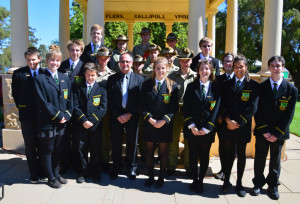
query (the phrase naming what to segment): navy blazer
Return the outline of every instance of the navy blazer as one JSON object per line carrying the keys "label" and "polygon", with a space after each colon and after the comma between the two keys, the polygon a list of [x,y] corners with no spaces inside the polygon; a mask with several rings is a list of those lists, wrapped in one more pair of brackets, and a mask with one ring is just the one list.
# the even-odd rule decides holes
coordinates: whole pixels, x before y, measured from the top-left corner
{"label": "navy blazer", "polygon": [[[219,61],[218,59],[211,56],[209,56],[209,60],[210,59],[212,63],[213,69],[215,69],[216,72],[215,73],[216,76],[221,74],[220,73]],[[200,53],[202,52],[198,53],[192,60],[192,64],[191,62],[190,68],[194,71],[196,71],[196,67],[200,59]]]}
{"label": "navy blazer", "polygon": [[108,107],[110,111],[113,118],[117,118],[122,115],[126,113],[131,113],[133,117],[138,117],[139,110],[140,104],[141,89],[144,78],[140,75],[136,74],[132,71],[131,73],[129,81],[128,94],[128,98],[127,103],[125,108],[123,108],[122,103],[122,87],[121,85],[123,80],[124,74],[120,71],[115,74],[108,77],[107,84],[106,84],[108,95]]}
{"label": "navy blazer", "polygon": [[297,100],[298,92],[297,88],[293,85],[284,79],[279,87],[276,97],[273,91],[271,85],[270,78],[260,84],[259,99],[258,108],[257,112],[255,116],[256,127],[254,132],[255,136],[261,136],[265,133],[269,132],[277,137],[280,142],[289,138],[289,126],[292,121],[295,110],[295,105]]}
{"label": "navy blazer", "polygon": [[[80,57],[80,60],[84,62],[85,63],[89,62],[98,63],[97,59],[96,58],[96,57],[90,55],[93,54],[91,44],[90,42],[88,45],[86,45],[82,54]],[[109,49],[108,47],[102,44],[101,43],[101,47],[105,47]],[[107,65],[110,68],[111,67],[109,62]]]}
{"label": "navy blazer", "polygon": [[61,124],[59,123],[64,116],[68,122],[71,117],[72,110],[71,99],[71,85],[68,77],[64,74],[57,72],[59,81],[59,86],[56,82],[52,76],[49,71],[46,70],[44,74],[41,74],[36,77],[35,84],[35,89],[36,91],[35,98],[37,105],[37,126],[39,130],[52,130],[58,126],[65,126],[67,123]]}
{"label": "navy blazer", "polygon": [[196,136],[202,139],[206,138],[205,139],[212,142],[214,141],[216,121],[221,101],[219,86],[215,82],[211,82],[208,90],[206,98],[203,97],[201,93],[200,81],[196,80],[188,85],[184,97],[183,111],[184,117],[184,127],[185,132],[184,136],[187,138],[191,137],[195,137],[190,129],[188,129],[188,126],[194,123],[199,130],[204,127],[211,132],[204,136]]}
{"label": "navy blazer", "polygon": [[148,121],[150,117],[157,120],[165,120],[168,125],[171,121],[174,115],[178,110],[178,105],[179,107],[178,100],[179,102],[178,95],[178,90],[177,85],[174,81],[172,87],[171,94],[169,94],[169,91],[167,87],[166,80],[162,83],[160,91],[158,91],[154,89],[155,81],[151,78],[148,79],[144,81],[142,88],[142,103],[141,101],[142,112],[144,120]]}
{"label": "navy blazer", "polygon": [[83,61],[79,60],[79,61],[76,66],[72,73],[70,67],[71,67],[70,63],[69,58],[68,59],[62,62],[58,70],[60,72],[66,74],[69,78],[72,85],[76,84],[76,85],[80,84],[83,80],[83,65],[84,65]]}
{"label": "navy blazer", "polygon": [[[36,119],[36,104],[34,98],[34,79],[31,74],[30,68],[27,66],[15,70],[12,76],[12,95],[17,108],[19,109],[19,119],[21,122],[24,121],[31,121]],[[45,68],[40,68],[39,70],[39,74],[43,74],[45,72]]]}
{"label": "navy blazer", "polygon": [[87,88],[86,81],[84,81],[79,85],[74,88],[73,97],[74,110],[73,113],[74,120],[79,125],[75,125],[75,128],[78,128],[85,129],[83,125],[84,122],[89,121],[93,123],[94,125],[88,130],[93,130],[97,129],[97,127],[102,121],[103,116],[106,114],[107,108],[107,93],[105,88],[100,86],[97,82],[95,82],[92,88],[90,95],[88,96],[87,92]]}
{"label": "navy blazer", "polygon": [[[235,80],[235,76],[234,78],[224,82],[222,88],[222,98],[223,110],[221,110],[222,117],[224,118],[223,123],[223,133],[225,138],[229,139],[234,136],[232,134],[240,135],[236,139],[243,142],[250,142],[251,138],[251,132],[252,118],[257,110],[259,89],[258,83],[252,79],[248,82],[244,79],[237,91],[236,89]],[[237,129],[232,131],[226,128],[227,124],[225,120],[226,117],[228,117],[232,120],[234,120],[241,126]]]}

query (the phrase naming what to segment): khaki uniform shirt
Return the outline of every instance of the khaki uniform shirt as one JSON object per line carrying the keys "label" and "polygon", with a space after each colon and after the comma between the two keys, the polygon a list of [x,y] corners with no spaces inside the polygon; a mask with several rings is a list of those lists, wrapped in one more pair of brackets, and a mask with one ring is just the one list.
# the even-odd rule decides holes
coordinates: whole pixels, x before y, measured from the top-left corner
{"label": "khaki uniform shirt", "polygon": [[143,73],[147,75],[148,75],[152,74],[153,70],[153,67],[150,63],[148,66],[143,68]]}
{"label": "khaki uniform shirt", "polygon": [[186,88],[189,83],[193,82],[196,77],[197,77],[197,73],[193,71],[190,68],[190,70],[187,74],[186,78],[185,78],[181,75],[181,71],[179,70],[171,72],[168,76],[168,78],[169,78],[177,83],[178,87],[179,105],[181,108],[183,105],[183,99]]}
{"label": "khaki uniform shirt", "polygon": [[[116,72],[120,71],[119,63],[120,55],[122,54],[118,49],[114,49],[113,52],[113,54],[110,61],[111,67],[110,65],[111,70],[112,70]],[[130,53],[130,54],[132,53],[128,50],[126,50],[122,53]]]}
{"label": "khaki uniform shirt", "polygon": [[149,42],[146,47],[145,49],[142,44],[139,44],[135,46],[134,47],[132,51],[133,56],[138,55],[142,56],[142,58],[146,49],[147,51],[147,49],[149,45]]}
{"label": "khaki uniform shirt", "polygon": [[98,77],[96,78],[96,82],[98,82],[101,86],[106,87],[106,83],[108,79],[108,77],[116,73],[116,72],[112,70],[107,67],[106,66],[106,71],[104,72],[100,72],[98,73]]}

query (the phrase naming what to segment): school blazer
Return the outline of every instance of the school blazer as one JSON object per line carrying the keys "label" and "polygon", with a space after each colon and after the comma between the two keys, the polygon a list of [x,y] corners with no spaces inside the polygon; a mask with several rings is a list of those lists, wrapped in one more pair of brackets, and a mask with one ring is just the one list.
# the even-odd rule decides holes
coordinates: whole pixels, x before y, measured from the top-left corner
{"label": "school blazer", "polygon": [[122,103],[122,87],[121,85],[123,80],[124,74],[120,71],[115,74],[108,77],[107,84],[106,84],[108,96],[108,107],[111,113],[112,117],[116,118],[124,114],[129,112],[131,113],[133,117],[138,117],[138,116],[140,105],[141,89],[144,78],[141,76],[132,72],[130,76],[128,90],[128,96],[127,103],[125,108],[123,108]]}
{"label": "school blazer", "polygon": [[[80,60],[84,62],[85,63],[89,62],[98,63],[96,57],[90,55],[93,54],[92,51],[91,43],[87,44],[89,45],[86,45],[82,54],[80,57]],[[104,47],[109,48],[107,47],[102,44],[101,43],[101,47]],[[108,67],[110,68],[110,63],[108,63]]]}
{"label": "school blazer", "polygon": [[270,79],[268,79],[263,82],[260,85],[258,108],[257,112],[255,116],[256,127],[254,132],[255,136],[261,136],[265,133],[269,132],[277,137],[280,142],[289,138],[289,126],[293,118],[295,110],[295,105],[297,100],[298,92],[297,88],[293,85],[284,79],[281,84],[276,95],[273,93],[271,85]]}
{"label": "school blazer", "polygon": [[[25,67],[20,68],[17,70],[15,70],[12,76],[12,95],[17,108],[18,108],[19,112],[19,119],[21,122],[24,121],[31,121],[36,119],[36,103],[34,99],[34,79],[31,74],[30,68],[27,66]],[[39,70],[39,74],[43,74],[45,72],[45,68],[40,68]]]}
{"label": "school blazer", "polygon": [[[211,56],[209,56],[210,61],[211,60],[213,66],[214,67],[212,68],[216,70],[215,74],[216,76],[221,74],[220,73],[219,61],[218,59]],[[200,59],[200,54],[201,52],[197,54],[192,60],[192,62],[190,66],[193,71],[196,71],[196,68],[198,63]]]}
{"label": "school blazer", "polygon": [[[208,135],[214,137],[215,134],[216,120],[220,105],[221,101],[219,86],[215,82],[211,82],[208,90],[206,98],[203,97],[201,93],[200,81],[196,80],[188,85],[184,97],[183,112],[184,118],[184,122],[185,130],[188,131],[188,126],[194,123],[198,129],[205,128],[211,131]],[[191,133],[184,136],[187,137],[193,135],[190,129],[188,132]]]}
{"label": "school blazer", "polygon": [[[252,117],[255,113],[257,109],[258,101],[259,88],[258,83],[251,79],[247,83],[245,78],[236,92],[235,87],[235,76],[234,78],[224,82],[222,92],[222,99],[223,109],[221,112],[223,119],[224,117],[223,123],[227,124],[226,123],[225,118],[228,117],[231,119],[236,121],[240,126],[235,132],[237,131],[249,140],[251,137],[251,131]],[[226,134],[226,132],[223,133]]]}
{"label": "school blazer", "polygon": [[69,57],[68,59],[62,62],[58,70],[60,72],[65,74],[69,77],[71,84],[72,85],[76,84],[76,85],[80,84],[83,80],[83,65],[84,65],[83,61],[79,60],[79,61],[76,66],[72,73],[71,71]]}
{"label": "school blazer", "polygon": [[89,121],[93,123],[94,125],[88,130],[95,130],[97,127],[101,122],[103,117],[106,113],[107,109],[107,93],[105,88],[100,86],[97,82],[95,82],[92,88],[90,95],[88,97],[87,90],[87,86],[85,81],[83,81],[80,85],[75,87],[73,94],[73,99],[74,109],[73,113],[74,121],[79,124],[74,127],[84,129],[83,124],[84,122]]}
{"label": "school blazer", "polygon": [[142,103],[141,103],[143,118],[147,121],[151,118],[158,120],[165,120],[168,125],[171,121],[174,115],[178,110],[179,103],[178,102],[178,89],[177,84],[173,81],[171,93],[169,95],[169,91],[167,87],[166,80],[162,83],[160,91],[155,90],[154,87],[155,82],[152,78],[148,78],[143,84],[142,89]]}
{"label": "school blazer", "polygon": [[57,126],[65,126],[67,123],[61,124],[59,122],[64,116],[68,122],[71,117],[72,110],[71,97],[71,84],[68,77],[64,74],[57,72],[60,85],[57,84],[49,72],[46,70],[44,74],[38,75],[35,81],[35,91],[36,91],[34,99],[36,100],[38,110],[37,113],[37,124],[39,129],[44,130],[53,130]]}

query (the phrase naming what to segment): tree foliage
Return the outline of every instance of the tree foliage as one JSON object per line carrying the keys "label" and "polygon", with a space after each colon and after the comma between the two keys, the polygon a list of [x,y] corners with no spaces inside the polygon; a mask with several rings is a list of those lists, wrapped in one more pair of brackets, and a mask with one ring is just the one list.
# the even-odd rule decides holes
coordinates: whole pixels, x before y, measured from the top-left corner
{"label": "tree foliage", "polygon": [[80,8],[80,5],[74,1],[73,0],[72,4],[70,16],[70,39],[82,39],[83,33],[83,22],[84,18],[83,13]]}

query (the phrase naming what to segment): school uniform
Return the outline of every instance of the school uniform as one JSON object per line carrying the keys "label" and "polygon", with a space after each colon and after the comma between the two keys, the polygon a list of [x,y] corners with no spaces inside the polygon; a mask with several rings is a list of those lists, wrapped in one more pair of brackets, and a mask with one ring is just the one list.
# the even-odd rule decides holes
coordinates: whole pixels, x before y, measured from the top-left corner
{"label": "school uniform", "polygon": [[[162,82],[160,90],[155,89],[154,90],[155,82],[150,78],[143,83],[142,92],[142,113],[144,118],[143,125],[143,136],[146,142],[161,143],[170,143],[172,140],[173,127],[173,123],[172,119],[175,113],[178,109],[178,91],[177,84],[173,81],[171,93],[167,88],[166,79]],[[156,128],[149,122],[149,118],[152,118],[156,120],[164,120],[167,122],[160,128]]]}
{"label": "school uniform", "polygon": [[[60,72],[65,74],[69,77],[72,87],[75,83],[77,85],[81,83],[83,81],[84,75],[83,70],[84,62],[79,59],[77,61],[73,62],[69,57],[68,59],[62,62],[58,70]],[[74,63],[74,66],[73,64]]]}
{"label": "school uniform", "polygon": [[[135,169],[136,165],[136,160],[137,134],[137,130],[139,113],[141,90],[142,83],[143,81],[143,77],[131,71],[125,75],[120,71],[115,74],[110,76],[107,81],[108,103],[108,107],[111,114],[110,122],[111,140],[112,149],[113,167],[113,174],[117,174],[121,172],[122,164],[122,136],[125,130],[126,132],[126,155],[128,163],[128,169]],[[130,113],[132,115],[129,121],[125,124],[121,124],[116,118],[126,113]],[[135,170],[131,170],[132,174],[135,175]]]}
{"label": "school uniform", "polygon": [[[77,153],[77,158],[79,161],[79,167],[78,171],[80,175],[81,173],[86,172],[88,165],[90,168],[90,173],[93,175],[100,173],[100,151],[102,135],[102,119],[106,112],[107,106],[107,94],[105,88],[101,87],[96,81],[94,83],[89,94],[89,90],[88,85],[85,80],[83,83],[78,86],[74,89],[73,97],[74,103],[74,114],[73,116],[75,120],[74,127],[75,131],[74,132],[75,142]],[[92,127],[88,129],[84,128],[83,123],[89,121],[93,123]],[[88,153],[90,149],[90,162],[88,162]]]}
{"label": "school uniform", "polygon": [[[250,142],[251,138],[252,117],[255,113],[257,109],[258,97],[258,89],[259,91],[258,83],[251,79],[248,83],[244,77],[240,80],[235,77],[234,78],[224,82],[222,87],[222,108],[221,112],[223,120],[221,127],[221,132],[220,139],[223,140],[226,145],[225,150],[225,181],[229,183],[229,179],[233,163],[235,158],[235,154],[237,153],[238,159],[238,175],[237,179],[240,183],[241,181],[245,166],[246,158],[245,154],[246,144]],[[229,130],[225,119],[228,117],[236,122],[241,126],[234,130]],[[236,86],[239,82],[240,81],[240,86]]]}
{"label": "school uniform", "polygon": [[[289,126],[292,121],[295,110],[295,105],[297,100],[298,92],[296,87],[283,78],[276,82],[277,84],[277,93],[273,91],[274,87],[274,81],[270,78],[260,84],[258,109],[255,115],[256,126],[253,134],[256,136],[255,152],[254,173],[253,184],[258,188],[262,188],[267,183],[269,187],[273,188],[278,186],[281,166],[280,167],[281,151],[285,140],[289,139]],[[266,178],[264,175],[264,169],[265,167],[267,154],[270,148],[270,155],[269,172]],[[278,138],[275,142],[270,142],[262,135],[269,132]]]}
{"label": "school uniform", "polygon": [[[216,58],[213,57],[209,55],[208,59],[206,59],[212,62],[212,65],[215,72],[215,76],[220,75],[220,61]],[[197,54],[192,60],[192,62],[190,66],[193,71],[196,71],[197,63],[198,65],[199,60],[204,59],[206,58],[203,56],[201,52]]]}
{"label": "school uniform", "polygon": [[12,94],[15,104],[19,111],[19,120],[21,123],[21,128],[25,146],[25,153],[27,158],[27,162],[29,169],[31,177],[36,177],[41,176],[42,172],[42,168],[40,162],[38,158],[37,145],[37,134],[36,119],[37,105],[34,99],[34,81],[36,76],[45,72],[45,68],[40,68],[34,71],[27,66],[14,71],[12,78]]}
{"label": "school uniform", "polygon": [[42,73],[36,77],[35,84],[35,94],[34,99],[37,105],[37,125],[38,147],[42,164],[46,174],[47,174],[49,180],[59,176],[58,172],[59,162],[59,146],[67,124],[67,122],[62,124],[58,123],[64,118],[68,121],[70,120],[72,111],[71,96],[71,84],[68,77],[64,74],[57,72],[56,74],[58,82],[53,78],[52,74],[48,68],[43,75]]}
{"label": "school uniform", "polygon": [[[91,55],[91,54],[96,53],[95,48],[93,42],[91,42],[87,45],[86,45],[82,54],[79,59],[85,63],[92,62],[97,64],[98,62],[96,57]],[[96,46],[98,51],[100,47],[104,47],[109,48],[99,42],[100,43],[96,44]],[[110,67],[110,65],[108,62],[108,67]]]}
{"label": "school uniform", "polygon": [[[209,153],[211,145],[214,142],[216,129],[215,129],[217,121],[216,121],[218,113],[221,100],[219,86],[214,82],[209,81],[204,84],[198,80],[188,84],[184,97],[183,109],[184,119],[184,137],[188,140],[189,148],[189,158],[191,171],[193,180],[196,181],[198,180],[202,183],[206,173],[208,167],[209,161]],[[192,132],[191,128],[196,126],[198,130],[203,130],[208,134],[201,136],[195,136]],[[200,171],[198,177],[198,166],[197,168],[199,154],[200,156]]]}

